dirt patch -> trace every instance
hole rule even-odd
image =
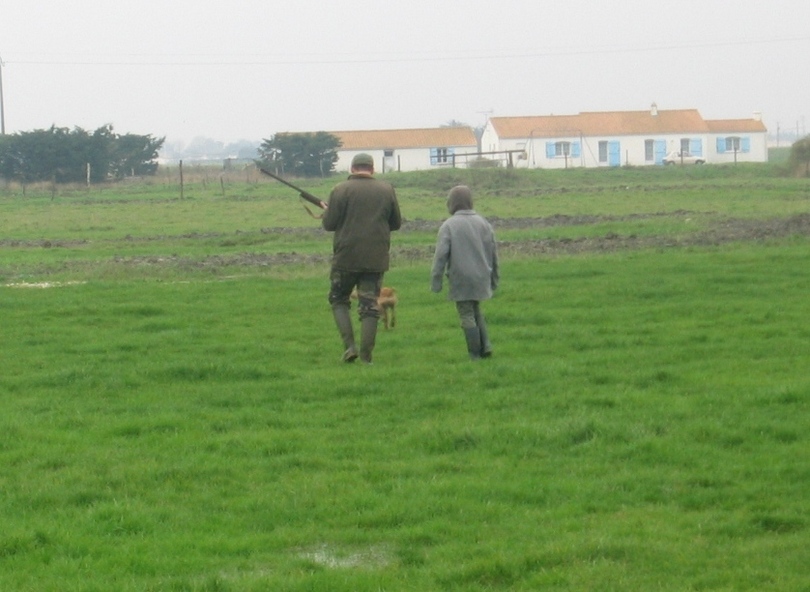
[[[511,218],[489,217],[487,218],[496,231],[500,229],[512,230],[517,229],[526,229],[547,228],[565,226],[583,226],[603,223],[653,219],[658,218],[686,218],[699,215],[714,215],[714,212],[699,212],[683,210],[676,211],[638,214],[631,214],[619,216],[589,215],[566,215],[560,214],[544,217],[533,217]],[[431,220],[427,221],[418,219],[404,222],[402,227],[402,231],[437,231],[443,220]]]
[[[56,239],[22,240],[2,239],[0,242],[0,248],[29,248],[33,247],[50,248],[69,248],[86,244],[90,241],[84,240],[60,240]]]
[[[124,266],[134,267],[147,266],[172,266],[182,269],[195,270],[218,269],[230,267],[275,267],[287,265],[316,265],[328,263],[330,259],[329,254],[303,254],[292,252],[271,254],[261,253],[242,253],[227,255],[213,255],[201,258],[197,258],[173,255],[167,256],[117,257],[113,259],[114,263]]]
[[[651,248],[670,248],[719,245],[734,242],[764,241],[793,235],[810,236],[810,213],[791,217],[765,220],[725,219],[713,224],[707,229],[683,236],[644,236],[609,234],[599,237],[565,238],[499,242],[499,251],[504,254],[566,254],[610,252]],[[190,269],[216,269],[228,267],[272,267],[288,265],[328,265],[330,253],[306,254],[292,252],[271,254],[261,253],[245,253],[209,256],[201,259],[175,256],[116,258],[115,262],[121,265],[136,266],[170,265]],[[496,219],[491,221],[496,229],[539,228],[567,225],[586,225],[609,221],[637,219],[655,216],[689,216],[690,212],[637,215],[618,217],[582,216],[555,216],[547,218]],[[421,247],[392,247],[392,261],[426,261],[432,259],[434,248],[430,245]],[[441,221],[409,221],[403,225],[402,232],[437,230]],[[282,229],[278,232],[313,232],[309,229]]]
[[[804,214],[791,217],[767,220],[727,219],[712,224],[706,229],[688,235],[672,236],[643,236],[610,234],[600,237],[589,237],[531,240],[499,243],[499,250],[504,253],[531,254],[572,254],[594,252],[611,252],[651,248],[675,248],[693,246],[713,246],[736,242],[759,242],[792,236],[810,236],[810,214]]]

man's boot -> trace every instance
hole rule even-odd
[[[476,316],[476,322],[479,330],[481,347],[480,354],[481,358],[489,358],[492,354],[492,346],[489,340],[486,322],[483,314],[479,313]]]
[[[463,328],[466,340],[468,352],[471,360],[477,360],[481,358],[481,335],[478,327],[474,327],[470,328]]]
[[[361,338],[360,357],[361,361],[368,364],[372,364],[372,353],[375,345],[378,322],[378,318],[374,317],[365,317],[361,319]]]
[[[358,354],[355,344],[353,329],[351,319],[349,306],[344,304],[337,304],[332,307],[334,317],[337,327],[345,348],[342,358],[344,362],[350,363],[356,361]]]

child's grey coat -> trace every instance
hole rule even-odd
[[[453,215],[444,222],[439,229],[431,276],[431,289],[435,292],[441,292],[444,274],[448,277],[449,299],[455,301],[471,300],[478,301],[490,299],[499,282],[499,270],[496,243],[494,232],[488,221],[471,209],[454,209],[454,204],[463,207],[468,205],[463,195],[458,204],[452,203],[453,198],[452,194],[447,206]]]

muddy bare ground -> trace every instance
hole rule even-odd
[[[534,254],[568,254],[594,252],[611,252],[625,250],[651,248],[673,248],[693,246],[711,246],[734,242],[758,242],[791,236],[810,236],[810,214],[802,214],[786,218],[778,218],[762,220],[740,219],[726,219],[712,224],[709,228],[690,234],[674,236],[643,236],[609,234],[601,237],[587,237],[571,239],[552,239],[514,243],[503,243],[499,245],[501,251]]]
[[[540,239],[499,242],[499,251],[504,255],[540,255],[602,253],[652,248],[657,249],[720,245],[733,242],[758,242],[793,236],[810,236],[810,213],[788,217],[756,220],[727,218],[716,221],[707,228],[688,234],[657,236],[642,236],[611,234],[595,237]],[[247,252],[199,257],[170,255],[135,257],[116,257],[107,262],[124,267],[173,267],[178,269],[218,271],[224,269],[242,267],[255,267],[266,268],[290,265],[320,265],[329,263],[330,252],[316,254]],[[569,216],[559,215],[542,218],[489,218],[495,230],[517,229],[548,228],[562,226],[584,226],[613,221],[625,221],[656,217],[669,218],[687,218],[691,216],[711,214],[707,212],[672,212],[610,217],[606,216]],[[395,239],[392,251],[392,262],[429,261],[433,255],[433,246],[415,247],[397,247]],[[0,248],[30,247],[61,248],[74,246],[86,241],[70,241],[47,240],[27,242],[0,240]],[[217,235],[206,234],[177,237],[123,237],[123,241],[156,241],[179,238],[188,240],[218,238],[227,243],[235,234]],[[441,221],[412,220],[404,222],[401,232],[436,232]],[[260,232],[317,236],[327,234],[319,228],[265,228]],[[61,272],[66,270],[67,265],[61,267]]]
[[[675,236],[642,236],[610,234],[599,237],[588,237],[499,242],[499,251],[503,254],[530,255],[543,255],[611,252],[650,248],[679,248],[691,246],[709,246],[735,242],[754,242],[793,236],[810,236],[810,213],[790,217],[761,220],[739,219],[724,219],[713,224],[707,229],[690,234]],[[271,254],[263,253],[247,253],[210,256],[202,259],[177,257],[123,258],[117,262],[126,265],[172,265],[195,268],[215,268],[235,266],[270,267],[289,265],[325,264],[329,262],[330,253],[304,254],[291,252]],[[648,218],[652,216],[687,217],[694,213],[686,212],[634,215],[621,217],[579,216],[556,216],[544,218],[490,219],[496,232],[500,229],[516,229],[587,225],[605,222]],[[395,245],[392,249],[392,261],[427,261],[433,257],[433,246],[417,247],[399,247]],[[416,220],[403,223],[402,231],[437,231],[441,222]],[[281,229],[264,229],[264,232],[322,233],[319,229]]]

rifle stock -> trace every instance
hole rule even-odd
[[[260,172],[268,176],[297,191],[301,198],[322,209],[327,209],[327,204],[322,200],[271,172],[260,165],[256,164]]]

